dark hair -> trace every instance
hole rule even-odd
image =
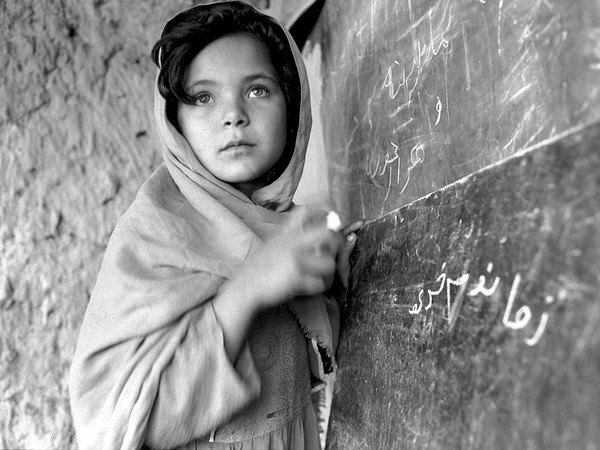
[[[193,105],[194,99],[186,90],[184,85],[187,68],[197,54],[210,43],[225,35],[242,32],[250,33],[267,45],[274,68],[286,102],[287,120],[287,140],[284,165],[280,172],[284,170],[292,153],[297,131],[300,101],[300,82],[295,61],[284,30],[271,18],[260,13],[248,4],[236,1],[207,6],[198,6],[179,14],[167,23],[160,38],[152,48],[151,55],[154,62],[160,69],[157,83],[159,91],[166,101],[167,119],[180,131],[177,118],[177,106],[179,102]]]

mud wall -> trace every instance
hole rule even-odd
[[[148,54],[166,19],[179,10],[199,2],[179,0],[164,2],[156,0],[47,0],[41,3],[30,0],[7,0],[0,3],[0,27],[4,41],[0,48],[0,166],[0,448],[76,448],[68,401],[68,372],[79,328],[109,237],[118,218],[131,202],[140,185],[161,160],[152,121],[152,86],[155,70]],[[255,5],[275,3],[256,0]]]

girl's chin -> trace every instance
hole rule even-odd
[[[265,179],[262,175],[261,177],[252,179],[245,178],[235,179],[235,181],[228,181],[226,182],[249,196],[255,191],[265,186],[266,184]]]

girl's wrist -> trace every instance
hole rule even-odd
[[[250,315],[256,314],[261,308],[260,304],[261,302],[260,296],[253,287],[252,284],[238,278],[234,278],[223,285],[219,292],[219,297],[227,300],[224,301],[232,302],[236,308]]]
[[[258,276],[252,271],[238,273],[240,274],[230,282],[228,288],[235,291],[245,299],[245,300],[255,308],[256,312],[268,308],[284,303],[293,297],[290,291],[290,295],[285,295],[286,293],[282,291],[284,287],[280,286],[280,283],[267,281],[264,276]]]

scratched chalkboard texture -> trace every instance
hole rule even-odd
[[[364,226],[352,259],[351,287],[339,353],[340,368],[334,400],[329,449],[600,449],[600,125],[593,126],[550,145],[524,152],[463,179]]]
[[[346,218],[362,217],[376,218],[523,149],[578,125],[593,123],[600,117],[600,1],[593,0],[328,0],[316,29],[323,60],[323,121],[325,147],[329,153],[334,203]]]

